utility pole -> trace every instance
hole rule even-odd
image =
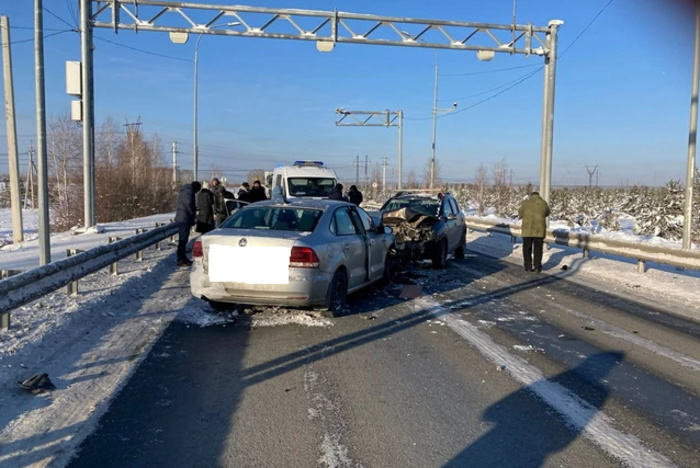
[[[178,152],[177,147],[177,142],[173,140],[172,145],[172,182],[173,186],[177,186],[177,156]]]
[[[368,182],[368,155],[365,155],[364,170],[364,190],[367,190]]]
[[[4,15],[0,18],[0,27],[2,31],[3,66],[6,119],[6,129],[7,139],[10,187],[11,213],[13,236],[13,243],[19,243],[23,241],[23,230],[21,204],[19,164],[18,154],[13,85],[9,18]]]
[[[360,164],[359,159],[359,155],[356,155],[356,159],[355,163],[356,173],[355,184],[358,185],[359,185],[359,170]]]
[[[596,187],[599,187],[599,174],[600,174],[598,170],[596,170]]]
[[[588,175],[589,178],[588,187],[590,189],[592,188],[592,184],[593,176],[596,174],[598,165],[597,163],[593,168],[589,168],[589,166],[585,165]]]
[[[35,58],[36,118],[37,128],[38,192],[39,198],[38,202],[39,212],[38,220],[40,265],[45,265],[51,262],[49,231],[49,211],[47,155],[45,93],[44,68],[43,25],[43,0],[35,0],[34,7],[34,14],[35,23],[34,28]],[[83,0],[82,4],[91,2]]]
[[[92,0],[80,0],[80,23],[81,45],[81,88],[83,139],[83,172],[84,204],[84,222],[86,229],[96,225],[95,210],[95,180],[94,131],[94,97],[93,80],[94,76],[93,63],[93,35],[92,12]]]
[[[693,190],[695,171],[696,146],[697,138],[698,103],[700,72],[700,2],[696,1],[695,36],[691,99],[690,126],[688,147],[684,213],[682,244],[682,249],[690,249],[691,245],[692,215]]]
[[[382,192],[386,192],[386,175],[387,161],[387,157],[383,157],[382,160],[382,166],[383,170],[382,177]]]
[[[27,170],[27,183],[25,189],[25,199],[24,208],[28,208],[28,199],[31,203],[31,208],[34,209],[36,208],[34,197],[34,182],[33,178],[34,168],[34,160],[33,162],[34,149],[32,145],[30,145],[28,153],[30,158],[29,163]]]

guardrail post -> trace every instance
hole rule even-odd
[[[78,279],[69,283],[66,288],[66,294],[70,296],[78,296]],[[66,256],[69,257],[76,255],[79,253],[84,252],[83,250],[75,249],[66,249]]]
[[[645,273],[646,267],[645,262],[646,264],[646,260],[642,259],[638,259],[637,262],[637,272],[640,273]]]
[[[590,253],[589,249],[585,248],[583,250],[583,258],[585,259],[589,259],[590,257]]]
[[[0,313],[0,329],[5,330],[9,330],[11,325],[11,316],[9,311],[4,314]],[[22,270],[17,270],[7,269],[5,270],[0,270],[0,278],[4,279],[22,272]]]
[[[158,241],[154,244],[154,248],[156,251],[160,251],[161,249],[160,241]],[[165,225],[164,223],[157,222],[156,221],[155,226],[156,229]]]
[[[115,262],[111,263],[109,267],[109,274],[113,276],[119,275],[118,274],[118,264],[115,260]],[[108,241],[110,244],[114,242],[116,242],[122,239],[123,238],[115,237],[109,237]]]
[[[142,250],[140,250],[136,252],[136,256],[135,257],[137,262],[139,262],[143,261],[143,254]],[[138,235],[143,233],[147,231],[148,230],[143,228],[139,228],[135,230],[135,234]]]

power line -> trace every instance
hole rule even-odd
[[[464,108],[438,116],[438,118],[446,117],[466,111],[491,100],[524,82],[536,74],[545,67],[541,66],[536,70],[514,81],[512,85],[489,97]],[[557,58],[561,58],[583,35],[612,3],[615,0],[609,0],[607,4],[601,8],[601,9],[574,39],[563,51]],[[431,117],[427,117],[423,118],[406,118],[409,120],[428,120],[433,118]]]
[[[476,97],[501,89],[510,85],[522,79],[526,75],[522,75],[522,76],[498,86],[481,92],[461,97],[449,99],[441,99],[438,101],[459,101]],[[542,66],[538,64],[540,67]]]
[[[607,4],[597,13],[587,25],[561,53],[560,53],[558,58],[563,57],[566,53],[580,38],[595,22],[602,14],[612,3],[615,0],[609,0]]]
[[[441,73],[439,77],[460,76],[469,76],[494,73],[505,71],[520,69],[529,68],[539,66],[539,64],[529,64],[527,65],[508,67],[498,69],[481,71],[472,72],[456,73]]]
[[[45,39],[54,36],[62,34],[68,32],[75,32],[75,30],[70,29],[72,30],[64,30],[49,34],[43,36],[44,38]],[[29,42],[33,42],[35,38],[30,38],[32,39],[28,39],[16,41],[12,41],[10,44],[14,45]]]
[[[192,60],[179,57],[172,56],[161,54],[143,49],[126,45],[100,37],[94,35],[94,38],[107,43],[135,51],[154,56],[175,60],[188,62],[192,62]]]
[[[44,11],[48,12],[51,15],[68,26],[72,28],[76,28],[76,26],[75,25],[70,23],[62,18],[56,14],[52,12],[52,11],[45,7],[43,7]]]

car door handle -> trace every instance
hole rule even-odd
[[[343,246],[343,250],[347,252],[351,248],[350,243],[345,243]]]

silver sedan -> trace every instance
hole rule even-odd
[[[328,200],[310,200],[306,199],[287,202],[267,201],[252,204],[236,212],[217,229],[203,236],[195,242],[193,249],[193,265],[190,277],[191,294],[208,301],[217,309],[230,304],[277,305],[297,307],[320,306],[334,315],[343,309],[347,294],[388,277],[388,254],[395,241],[391,229],[376,225],[370,216],[362,209],[350,203]]]

